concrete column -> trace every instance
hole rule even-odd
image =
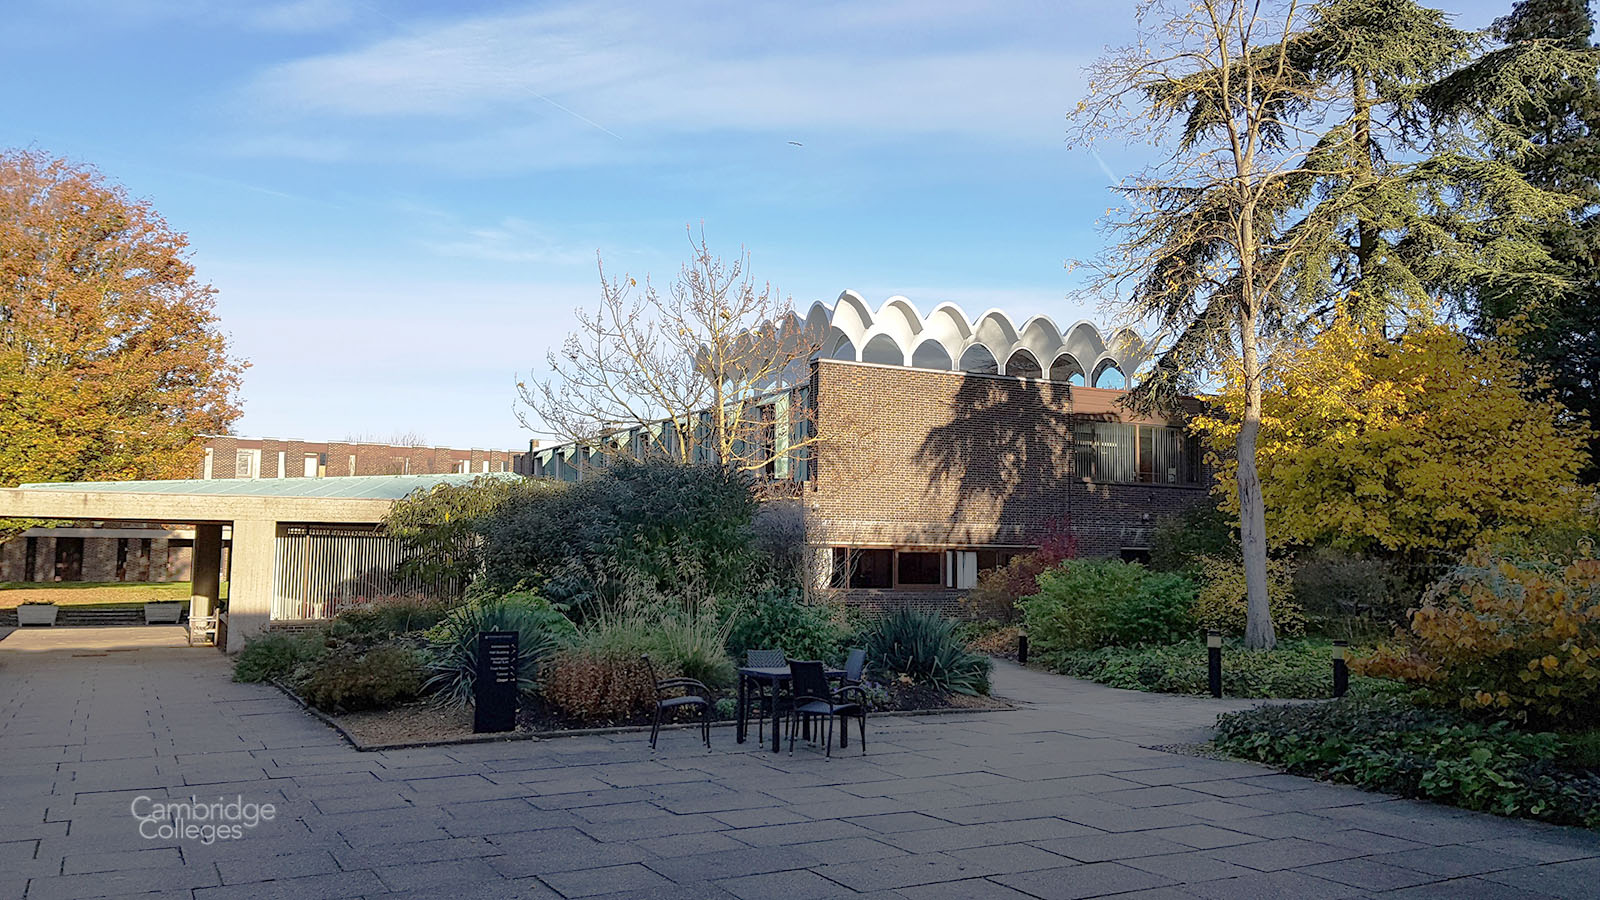
[[[191,560],[191,617],[212,615],[217,609],[220,596],[222,535],[223,525],[198,525],[195,529],[195,535]]]
[[[245,638],[266,630],[271,614],[277,537],[280,527],[276,521],[268,520],[236,520],[233,524],[230,567],[227,635],[227,652],[232,653],[242,649]]]

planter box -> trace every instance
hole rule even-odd
[[[176,624],[180,622],[184,603],[174,601],[172,602],[149,602],[144,605],[145,624]]]
[[[42,626],[54,626],[59,608],[53,604],[21,604],[16,609],[18,625],[23,626],[37,625]]]

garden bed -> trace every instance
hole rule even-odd
[[[650,727],[650,715],[642,714],[617,720],[577,721],[562,716],[547,707],[535,694],[525,697],[520,707],[516,731],[480,735],[473,732],[472,709],[446,708],[427,701],[415,701],[387,709],[328,714],[315,709],[280,680],[273,682],[308,712],[341,733],[357,750],[368,751],[409,747],[551,738],[599,733],[646,732]],[[890,704],[873,710],[868,717],[918,715],[1006,710],[1014,707],[996,698],[943,693],[925,686],[907,686],[902,690],[890,692]],[[733,718],[713,715],[713,727],[732,726]],[[664,723],[664,729],[695,727],[686,721]]]
[[[1219,717],[1214,749],[1233,758],[1272,765],[1292,774],[1497,814],[1600,829],[1600,732],[1567,733],[1539,732],[1448,710],[1418,708],[1402,697],[1378,695],[1311,704],[1267,705]]]
[[[1203,640],[1182,643],[1049,652],[1036,657],[1036,665],[1056,673],[1091,680],[1114,687],[1152,692],[1200,695],[1209,693],[1207,651]],[[1319,699],[1332,697],[1332,641],[1316,639],[1283,641],[1272,651],[1252,651],[1233,641],[1223,648],[1223,696],[1238,698],[1287,699]],[[1352,689],[1361,690],[1367,679],[1352,678]]]

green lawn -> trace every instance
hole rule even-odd
[[[142,606],[145,602],[187,601],[191,593],[191,582],[153,583],[129,582],[96,583],[92,582],[54,582],[48,583],[0,582],[0,609],[12,608],[30,600],[55,602],[59,605],[111,607],[126,606]],[[227,584],[223,583],[222,597],[227,597]]]

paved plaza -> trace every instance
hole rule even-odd
[[[829,761],[812,748],[773,756],[716,728],[709,753],[689,730],[667,732],[655,754],[638,733],[360,754],[269,686],[231,684],[226,659],[211,649],[188,649],[175,629],[62,629],[14,632],[0,644],[0,900],[142,896],[199,900],[437,897],[875,898],[1228,898],[1590,898],[1600,895],[1600,836],[1405,801],[1272,773],[1266,769],[1149,749],[1200,739],[1217,712],[1241,704],[1125,692],[1001,665],[995,691],[1019,703],[1016,711],[870,720],[866,756],[853,744]],[[227,840],[145,837],[155,805],[193,798],[273,805],[275,815]]]

